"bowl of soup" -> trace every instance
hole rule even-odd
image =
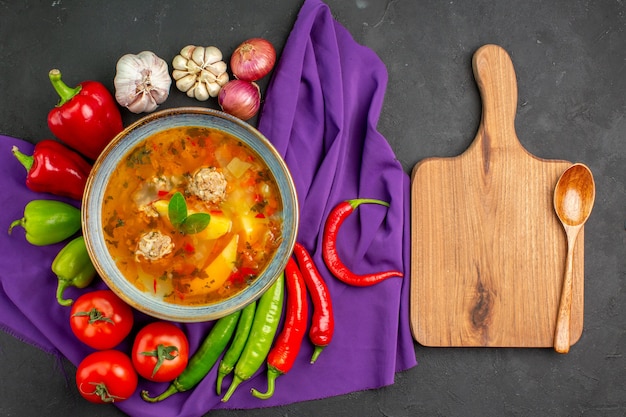
[[[293,181],[284,161],[268,139],[250,125],[223,112],[204,108],[175,108],[152,113],[129,126],[113,139],[95,162],[86,186],[82,209],[83,231],[89,254],[100,276],[110,289],[131,306],[151,316],[170,321],[191,322],[214,320],[240,309],[260,297],[283,271],[295,243],[298,223],[298,202]]]

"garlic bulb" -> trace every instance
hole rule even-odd
[[[136,55],[126,54],[119,59],[116,66],[116,75],[114,79],[115,95],[117,102],[134,113],[151,112],[167,99],[172,81],[169,74],[168,64],[151,51],[143,51]]]
[[[226,64],[222,59],[222,54],[220,50],[213,46],[203,47],[191,45],[187,45],[181,50],[179,55],[175,56],[172,63],[174,69],[172,75],[179,90],[186,93],[189,97],[195,98],[200,101],[206,101],[210,97],[217,97],[221,87],[229,81]]]

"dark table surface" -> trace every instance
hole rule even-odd
[[[471,70],[471,56],[482,44],[495,43],[504,47],[512,57],[520,89],[516,129],[524,148],[538,157],[584,162],[592,169],[597,183],[596,205],[585,230],[585,306],[583,335],[566,356],[547,349],[429,348],[414,344],[419,366],[398,374],[394,386],[271,409],[211,412],[212,416],[610,416],[626,416],[626,287],[626,76],[626,7],[622,1],[596,0],[464,1],[354,0],[328,0],[332,13],[359,42],[372,48],[387,66],[390,81],[379,126],[408,173],[419,160],[432,156],[454,156],[464,151],[473,139],[480,119],[480,101]],[[280,53],[301,5],[301,0],[256,0],[167,2],[139,1],[74,2],[53,0],[0,2],[0,133],[35,142],[50,136],[45,115],[57,99],[46,78],[49,68],[62,68],[72,80],[97,79],[112,89],[116,60],[122,55],[148,49],[169,60],[186,44],[219,45],[223,51],[231,51],[244,39],[261,35],[274,43]],[[73,366],[0,332],[0,416],[118,416],[122,413],[114,407],[89,405],[74,391]],[[172,94],[163,108],[197,104],[183,94]],[[125,111],[126,123],[136,119]]]

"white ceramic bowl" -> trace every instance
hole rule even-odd
[[[83,231],[90,256],[99,274],[111,290],[131,306],[151,316],[166,320],[182,322],[195,322],[212,320],[222,317],[242,308],[259,297],[268,289],[283,270],[291,253],[296,239],[299,213],[296,193],[292,178],[282,158],[268,140],[257,130],[248,124],[223,112],[204,108],[186,107],[165,110],[153,113],[132,124],[115,137],[102,153],[94,165],[86,186],[82,209]],[[277,182],[283,206],[282,240],[275,254],[267,266],[253,282],[241,292],[221,302],[209,305],[187,306],[169,303],[140,290],[126,279],[120,271],[108,250],[104,238],[102,212],[103,196],[112,173],[120,161],[139,143],[155,133],[169,128],[186,126],[207,127],[224,131],[240,139],[256,152],[266,163]]]

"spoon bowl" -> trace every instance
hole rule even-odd
[[[556,185],[554,193],[554,209],[564,228],[567,239],[567,250],[566,263],[554,337],[554,349],[560,353],[568,353],[570,345],[570,319],[572,298],[573,264],[573,256],[576,240],[580,230],[590,216],[595,200],[595,183],[590,169],[585,164],[577,163],[567,169],[561,176]]]

